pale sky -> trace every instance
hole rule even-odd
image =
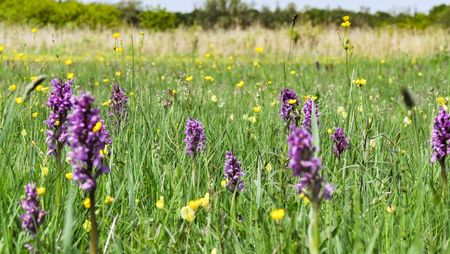
[[[394,12],[394,13],[407,11],[410,12],[427,12],[434,6],[441,4],[450,4],[450,0],[244,0],[245,2],[250,3],[255,7],[268,6],[273,8],[276,6],[285,7],[288,3],[292,2],[296,4],[298,9],[300,10],[307,6],[321,8],[335,8],[340,7],[344,9],[359,11],[361,7],[368,7],[371,12],[379,11]],[[205,0],[140,0],[146,6],[158,6],[163,7],[170,11],[181,12],[191,12],[195,6],[202,6],[204,1]],[[83,2],[93,2],[116,3],[120,0],[80,0]]]

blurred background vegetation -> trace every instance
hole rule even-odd
[[[424,29],[430,26],[438,26],[450,29],[450,5],[440,5],[433,8],[428,14],[422,13],[401,13],[395,14],[384,12],[371,13],[363,9],[357,12],[340,9],[323,9],[307,8],[299,11],[294,3],[289,4],[284,8],[271,9],[267,7],[256,9],[241,0],[206,0],[202,6],[195,9],[189,13],[174,13],[161,8],[152,8],[144,7],[140,1],[132,0],[125,0],[115,5],[95,3],[84,4],[76,1],[30,0],[0,0],[0,22],[8,24],[23,24],[39,26],[53,26],[57,28],[68,27],[83,27],[91,28],[114,27],[122,25],[128,25],[150,30],[162,31],[179,27],[191,27],[207,29],[222,28],[246,28],[256,25],[271,29],[275,29],[290,24],[292,17],[299,13],[297,22],[301,24],[309,24],[313,26],[338,26],[342,16],[348,15],[352,17],[354,26],[374,28],[388,26],[413,29]]]

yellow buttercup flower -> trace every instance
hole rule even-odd
[[[15,103],[17,104],[21,104],[25,101],[21,98],[23,97],[19,97],[15,98]]]
[[[285,210],[283,209],[275,209],[270,212],[271,219],[272,218],[274,220],[279,221],[283,219],[285,215]]]
[[[255,50],[255,52],[259,54],[263,53],[264,49],[265,48],[260,47],[256,47]]]
[[[214,81],[214,78],[211,76],[206,76],[203,78],[207,81]]]
[[[304,100],[307,101],[310,99],[313,99],[311,100],[316,101],[318,97],[316,96],[306,95],[305,97],[304,95]]]
[[[37,118],[39,114],[38,112],[33,112],[32,114],[32,118]]]
[[[114,33],[113,33],[112,37],[116,40],[120,37],[120,33],[118,32]]]
[[[110,100],[103,102],[102,105],[105,106],[110,106],[111,100]]]
[[[114,50],[118,53],[122,53],[123,52],[123,48],[121,47],[115,47]]]
[[[342,18],[344,22],[347,21],[349,21],[350,17],[348,16],[343,16],[343,18]]]
[[[109,79],[103,79],[103,83],[106,83],[104,84],[109,83]]]
[[[60,125],[60,121],[58,120],[56,120],[54,124],[54,126],[59,126]]]
[[[66,64],[64,65],[69,65],[69,66],[73,64],[73,61],[71,59],[67,59],[64,63]]]
[[[5,47],[2,45],[0,45],[0,54],[2,54],[4,50]]]
[[[202,203],[200,199],[196,199],[198,200],[193,200],[189,201],[188,205],[191,209],[195,210],[200,206],[201,206]]]
[[[346,28],[350,27],[351,23],[352,22],[346,21],[345,21],[341,23],[341,26],[345,28]]]
[[[191,82],[193,80],[193,76],[187,76],[185,79],[186,82]]]
[[[303,201],[305,205],[306,205],[310,204],[310,200],[304,193],[300,193],[302,194],[299,194],[299,196]]]
[[[17,87],[15,84],[11,84],[8,88],[8,90],[12,92],[16,91]]]
[[[362,78],[354,80],[352,82],[359,87],[362,87],[366,85],[367,84],[367,80]]]
[[[105,203],[107,205],[109,205],[113,203],[114,202],[114,198],[109,195],[108,194],[105,198],[104,204]]]
[[[91,201],[89,197],[88,197],[84,199],[83,202],[83,206],[87,209],[91,207]]]
[[[289,99],[288,102],[290,105],[296,104],[297,102],[297,100],[295,99]]]
[[[240,82],[236,84],[236,88],[240,89],[244,87],[245,83],[245,82],[241,80]]]
[[[38,187],[37,189],[36,187],[37,194],[40,196],[44,195],[46,191],[46,188],[44,187]]]
[[[220,184],[221,184],[222,187],[226,187],[228,181],[226,180],[228,179],[223,179]]]
[[[73,79],[74,77],[74,73],[70,72],[68,73],[67,74],[67,79]]]
[[[186,206],[182,207],[180,212],[181,218],[189,222],[192,222],[194,220],[195,216],[195,211],[189,206]]]
[[[436,98],[436,100],[437,104],[441,107],[445,107],[446,106],[448,102],[447,101],[444,97],[440,96]]]
[[[98,121],[100,122],[97,122],[94,126],[92,130],[94,131],[92,132],[96,132],[100,131],[101,127],[102,129],[102,122]]]
[[[157,208],[160,209],[164,209],[164,196],[160,196],[159,200],[157,200],[156,205]]]
[[[73,173],[70,172],[65,174],[65,178],[68,180],[72,180],[73,178]]]
[[[117,71],[116,73],[115,71],[115,74],[117,77],[121,77],[122,76],[122,72],[121,71]]]
[[[33,33],[37,33],[38,29],[36,28],[32,28],[34,29],[31,29],[32,34]]]
[[[254,113],[258,113],[262,112],[262,106],[258,105],[254,107],[252,108],[254,109],[252,109]]]
[[[327,128],[327,133],[330,135],[334,134],[333,133],[333,131],[330,127],[328,130]]]

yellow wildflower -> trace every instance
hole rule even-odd
[[[73,79],[74,77],[74,73],[70,72],[68,73],[67,74],[67,79]]]
[[[120,33],[118,32],[114,33],[113,32],[112,37],[116,40],[120,37]]]
[[[236,84],[236,88],[241,89],[244,87],[245,83],[245,82],[241,80],[240,82]]]
[[[206,76],[203,78],[207,81],[214,81],[214,78],[211,76]]]
[[[59,126],[60,125],[60,121],[58,120],[56,120],[54,124],[55,126]]]
[[[351,23],[350,21],[345,21],[341,23],[341,26],[345,28],[346,28],[350,27]]]
[[[103,79],[103,83],[106,83],[104,84],[109,83],[109,79]]]
[[[37,118],[39,114],[37,113],[39,112],[33,112],[32,114],[32,118]]]
[[[297,102],[297,100],[295,99],[289,99],[288,102],[290,105],[296,104]]]
[[[37,33],[38,29],[36,28],[32,28],[34,29],[31,29],[32,34],[33,33]]]
[[[333,130],[330,128],[328,128],[327,131],[328,134],[331,135],[333,134]]]
[[[227,185],[227,181],[228,183],[227,179],[223,179],[221,182],[221,186],[224,187],[228,186]]]
[[[17,87],[15,84],[11,84],[8,88],[8,90],[12,92],[16,91]]]
[[[308,205],[310,202],[309,198],[303,193],[302,193],[300,194],[299,195],[299,196],[303,201],[305,205]]]
[[[21,134],[23,137],[27,136],[27,132],[24,128],[21,132]]]
[[[196,199],[198,200],[193,200],[189,201],[188,205],[191,209],[195,210],[200,206],[201,206],[202,203],[200,199]]]
[[[255,52],[259,54],[263,53],[264,49],[265,48],[260,47],[256,47],[255,50]]]
[[[108,100],[104,102],[101,104],[104,106],[110,106],[111,100]]]
[[[121,77],[122,76],[122,72],[121,71],[117,71],[116,73],[115,71],[115,74],[117,77]]]
[[[181,216],[181,218],[189,222],[192,222],[194,220],[195,216],[195,211],[189,206],[185,206],[183,207],[182,207],[180,212]]]
[[[91,201],[89,197],[88,197],[84,199],[83,202],[83,206],[87,209],[91,207]]]
[[[446,106],[448,102],[447,101],[444,97],[440,96],[436,98],[436,100],[437,104],[441,107],[445,107]]]
[[[104,204],[105,203],[107,205],[109,205],[113,203],[114,202],[114,198],[109,195],[108,194],[105,198]]]
[[[285,215],[285,210],[283,209],[275,209],[270,212],[271,219],[272,218],[274,220],[279,221],[283,219]]]
[[[16,105],[17,104],[21,104],[25,101],[21,98],[23,97],[19,97],[15,98]]]
[[[72,180],[73,178],[73,173],[70,172],[65,174],[65,178],[68,180]]]
[[[44,187],[38,187],[37,189],[36,187],[37,194],[40,196],[44,195],[46,191],[46,188]]]
[[[347,21],[349,21],[350,17],[348,16],[343,16],[343,18],[342,18],[344,22]]]
[[[159,210],[160,209],[164,209],[164,197],[162,196],[161,195],[158,201],[157,199],[156,206]]]
[[[2,45],[0,45],[0,54],[2,54],[4,50],[5,47]]]
[[[69,66],[73,64],[73,61],[71,59],[67,59],[64,63],[66,64],[64,65],[69,65]]]
[[[211,97],[211,101],[213,102],[217,102],[218,101],[218,97],[216,95],[212,95]]]
[[[123,52],[123,48],[121,47],[115,47],[114,50],[118,53],[122,53]]]
[[[290,72],[291,75],[296,75],[298,73],[294,70],[293,70],[291,71]]]
[[[316,101],[318,97],[316,96],[306,95],[305,97],[304,95],[304,100],[307,101],[310,99],[313,99],[311,100]]]
[[[262,106],[258,105],[254,107],[252,108],[254,109],[252,109],[254,113],[258,113],[262,112]]]
[[[94,126],[92,130],[94,131],[92,132],[96,132],[100,131],[100,130],[102,126],[102,122],[98,121]]]

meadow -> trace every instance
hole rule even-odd
[[[433,28],[418,31],[394,29],[371,30],[367,29],[298,27],[301,37],[297,43],[290,42],[289,30],[271,31],[260,28],[226,31],[178,31],[153,33],[126,28],[99,31],[3,26],[0,44],[0,107],[2,112],[0,142],[0,253],[24,253],[28,242],[40,253],[87,253],[93,227],[89,213],[94,210],[98,226],[99,252],[112,253],[313,253],[311,244],[316,244],[321,253],[450,253],[450,200],[448,182],[442,182],[440,163],[432,163],[431,133],[439,108],[446,109],[450,98],[450,37],[447,30]],[[112,142],[102,158],[111,171],[97,178],[94,202],[86,203],[87,194],[72,179],[73,166],[69,144],[62,147],[60,158],[47,156],[46,131],[50,110],[46,105],[54,78],[71,79],[74,96],[86,91],[93,95]],[[320,202],[317,228],[310,228],[310,212],[314,203],[295,188],[300,178],[292,176],[288,139],[291,131],[280,116],[280,91],[285,88],[293,89],[298,96],[299,113],[305,102],[313,99],[320,115],[312,118],[311,134],[317,147],[315,154],[322,162],[321,176],[335,187],[331,199]],[[39,192],[39,204],[47,213],[34,237],[21,228],[21,201],[24,197],[24,184],[35,182]],[[189,118],[198,119],[203,125],[206,141],[205,148],[192,156],[186,153],[185,128]],[[243,190],[228,188],[224,175],[225,153],[230,150],[241,163]],[[110,115],[112,86],[115,82],[125,89],[128,100],[127,112],[120,124]],[[351,146],[338,158],[333,151],[332,136],[336,127],[342,128]],[[26,85],[44,74],[47,79],[26,96]],[[339,36],[348,36],[354,48],[345,50],[346,40],[340,41]],[[318,242],[310,242],[311,230],[315,232]]]

